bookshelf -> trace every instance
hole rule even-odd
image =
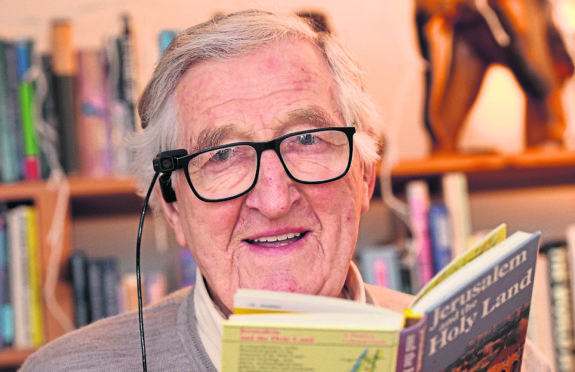
[[[69,180],[69,196],[63,232],[63,240],[62,253],[58,262],[58,280],[55,290],[55,297],[66,315],[72,318],[73,306],[71,288],[64,278],[64,271],[67,259],[72,249],[72,226],[77,216],[89,216],[130,212],[135,214],[139,205],[139,197],[135,195],[136,185],[135,180],[128,178],[111,178],[93,179],[78,177],[74,177]],[[50,258],[51,248],[47,239],[57,205],[58,189],[46,181],[30,181],[13,183],[0,183],[0,202],[32,202],[38,210],[38,221],[40,264],[42,282],[45,283]],[[18,367],[34,350],[5,349],[0,351],[0,370]],[[55,317],[49,310],[44,296],[43,301],[43,308],[45,323],[45,339],[50,341],[64,334],[67,330],[63,328]]]
[[[515,155],[495,154],[460,155],[451,157],[431,157],[423,159],[404,160],[392,168],[391,183],[394,194],[402,200],[405,196],[405,190],[408,182],[419,179],[427,182],[432,200],[442,200],[442,179],[445,174],[451,172],[462,172],[466,175],[472,231],[477,232],[486,231],[492,228],[495,223],[506,222],[510,231],[519,230],[530,231],[541,230],[543,241],[564,239],[567,226],[574,223],[572,215],[575,191],[575,151],[543,151]],[[400,230],[404,227],[403,223],[396,223]]]
[[[462,172],[467,174],[469,191],[501,190],[505,189],[575,184],[575,151],[555,151],[551,152],[537,152],[512,155],[498,154],[484,154],[431,157],[424,159],[402,161],[392,169],[392,176],[394,189],[400,192],[404,189],[405,183],[416,178],[425,179],[433,183],[442,175],[449,172]]]

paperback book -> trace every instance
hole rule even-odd
[[[501,225],[432,278],[402,313],[366,304],[340,299],[289,293],[242,289],[238,291],[234,299],[234,312],[224,324],[223,333],[222,368],[223,372],[240,371],[403,371],[408,372],[469,370],[472,366],[482,370],[519,370],[522,362],[535,270],[540,238],[540,233],[517,232],[506,238],[506,225]]]

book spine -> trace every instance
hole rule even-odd
[[[571,306],[572,314],[572,318],[574,322],[574,333],[575,331],[575,224],[571,224],[566,227],[565,234],[565,240],[567,249],[568,263],[570,283],[571,300],[572,302]]]
[[[451,262],[452,256],[452,248],[451,243],[452,239],[451,234],[449,213],[444,203],[434,203],[430,206],[428,216],[430,237],[433,256],[434,273],[437,273]]]
[[[98,260],[94,259],[88,259],[87,265],[88,279],[88,283],[89,305],[91,317],[91,322],[104,318],[104,303],[102,281],[102,275],[101,266]]]
[[[406,316],[406,327],[399,332],[398,348],[396,366],[396,372],[422,372],[425,343],[426,323],[427,319],[425,316],[419,319],[412,319]]]
[[[34,44],[32,40],[21,40],[16,43],[16,47],[18,55],[19,77],[19,91],[20,109],[22,129],[22,139],[24,154],[24,179],[29,180],[39,180],[41,177],[41,172],[38,142],[35,127],[35,120],[34,87],[33,82],[29,76],[29,72],[32,67],[32,63]]]
[[[120,305],[118,296],[120,283],[116,260],[113,258],[106,258],[101,260],[101,266],[103,287],[104,307],[104,315],[106,317],[115,315],[119,313]]]
[[[529,321],[528,336],[553,365],[556,359],[554,347],[551,304],[551,298],[549,276],[549,267],[545,253],[539,253],[537,259],[533,292],[533,302]],[[553,366],[552,371],[557,371]]]
[[[38,233],[37,229],[38,221],[36,207],[28,206],[26,210],[27,230],[28,267],[30,294],[29,300],[30,302],[30,329],[32,346],[37,347],[41,346],[45,342],[44,331],[44,321],[41,284],[40,266],[39,262]]]
[[[120,82],[120,93],[119,97],[127,109],[129,122],[129,130],[133,130],[136,129],[135,111],[135,85],[134,72],[135,68],[134,57],[134,51],[133,44],[134,44],[131,20],[128,14],[124,14],[122,17],[122,34],[119,40],[119,44],[122,64],[121,65],[121,74],[122,78]]]
[[[14,326],[14,338],[13,345],[17,348],[27,348],[32,347],[30,324],[30,305],[29,296],[30,290],[29,285],[28,262],[26,242],[27,236],[27,224],[25,212],[25,206],[18,206],[9,210],[8,215],[9,232],[10,236],[11,274],[11,289],[13,304]]]
[[[39,103],[39,118],[45,127],[44,134],[39,133],[41,162],[42,168],[42,179],[48,179],[50,175],[51,169],[60,168],[59,155],[59,141],[57,137],[58,125],[55,94],[54,80],[54,76],[52,64],[52,56],[49,54],[42,54],[40,58],[41,70],[41,75],[39,81],[43,84],[44,90],[38,89],[44,93],[38,97]]]
[[[23,162],[24,162],[22,138],[22,130],[20,109],[19,88],[18,54],[14,43],[6,43],[5,47],[6,65],[6,85],[7,89],[6,94],[6,101],[9,136],[9,150],[11,154],[8,159],[9,166],[3,170],[7,170],[5,181],[13,182],[23,179]]]
[[[97,178],[105,176],[111,173],[110,137],[109,129],[105,70],[104,57],[100,50],[79,50],[78,55],[78,76],[77,81],[78,101],[78,138],[81,161],[81,170],[85,175]]]
[[[135,85],[134,72],[135,66],[133,52],[133,35],[130,22],[128,15],[122,15],[122,32],[120,36],[111,41],[107,49],[107,55],[109,63],[109,71],[108,81],[110,92],[110,100],[109,107],[111,138],[113,157],[113,172],[120,175],[129,173],[129,169],[132,157],[132,153],[125,145],[124,140],[126,133],[132,132],[137,127],[135,113],[135,105],[134,101],[135,93]]]
[[[417,258],[417,270],[418,288],[422,287],[434,276],[433,263],[433,258],[431,249],[431,245],[429,237],[428,214],[430,200],[428,187],[426,181],[417,180],[408,182],[406,189],[408,203],[409,207],[411,228],[413,236],[414,253]]]
[[[451,229],[453,240],[452,244],[453,250],[452,257],[458,257],[468,248],[471,231],[471,222],[469,206],[469,199],[466,175],[463,173],[446,173],[442,178],[443,198],[450,215]]]
[[[69,273],[72,286],[72,291],[74,306],[74,322],[76,327],[79,328],[89,324],[90,320],[88,295],[87,272],[87,259],[84,253],[80,251],[74,251],[71,255],[68,262]]]
[[[551,242],[544,245],[541,250],[547,256],[551,301],[552,322],[557,372],[566,372],[575,370],[575,360],[574,329],[571,306],[572,306],[569,270],[568,264],[569,260],[565,242]]]
[[[70,22],[66,20],[55,20],[52,25],[52,49],[54,80],[54,85],[56,96],[56,103],[58,122],[58,132],[60,144],[60,161],[66,173],[73,174],[79,172],[80,157],[78,151],[77,141],[76,108],[76,98],[77,94],[76,89],[77,65],[76,57],[72,43],[72,26]]]
[[[5,325],[2,320],[3,306],[2,299],[4,296],[4,291],[5,289],[4,284],[7,280],[5,270],[4,271],[5,266],[4,261],[5,256],[5,252],[7,248],[7,238],[5,216],[3,212],[2,204],[0,204],[0,348],[4,348],[6,344],[5,335]]]
[[[0,244],[2,244],[3,248],[0,252],[0,272],[2,273],[3,277],[1,285],[2,287],[2,296],[0,299],[0,328],[2,336],[2,347],[10,347],[13,345],[14,335],[14,321],[12,307],[11,292],[10,245],[10,238],[7,211],[9,207],[4,203],[0,203],[0,215],[2,219],[4,235]]]
[[[8,85],[7,57],[6,53],[7,43],[0,39],[0,182],[10,182],[18,179],[18,163],[15,159],[14,153],[14,137],[12,133],[11,126],[8,116]]]

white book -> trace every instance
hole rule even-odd
[[[13,305],[14,323],[14,348],[28,348],[32,347],[30,316],[29,280],[28,263],[27,234],[27,206],[22,205],[9,210],[7,214],[9,237],[10,265],[11,269],[10,276],[10,282],[11,296]]]

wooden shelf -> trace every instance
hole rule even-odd
[[[25,350],[17,349],[5,349],[0,351],[0,365],[2,368],[11,367],[15,367],[21,365],[27,357],[31,355],[34,351],[34,349],[23,349]]]
[[[142,200],[136,193],[137,187],[136,181],[131,178],[89,179],[80,178],[72,178],[70,181],[70,201],[72,217],[77,218],[101,216],[123,215],[137,213],[141,212]]]
[[[109,195],[135,194],[137,185],[135,180],[131,178],[126,177],[124,178],[108,178],[96,179],[76,178],[72,178],[69,180],[70,186],[70,192],[73,197],[89,196],[94,197]]]
[[[392,172],[394,176],[401,176],[434,174],[458,171],[466,173],[480,171],[499,171],[509,169],[524,169],[539,168],[562,167],[575,167],[575,151],[550,151],[546,152],[533,152],[509,155],[503,154],[461,154],[449,156],[431,156],[424,159],[406,160],[394,167]]]
[[[113,178],[91,179],[79,177],[73,177],[68,180],[70,188],[70,193],[71,197],[112,195],[133,194],[136,192],[136,181],[131,178]],[[57,193],[57,187],[52,188],[49,181],[23,181],[14,183],[0,183],[0,200],[8,200],[33,199],[38,196],[48,193]]]
[[[34,181],[32,182],[4,183],[0,183],[0,200],[6,201],[17,200],[31,200],[46,194],[46,186],[45,182],[41,181]]]
[[[568,184],[575,184],[575,151],[541,151],[514,155],[496,154],[464,154],[449,156],[431,156],[424,159],[408,160],[404,161],[392,168],[392,178],[395,191],[401,192],[408,181],[415,179],[427,179],[432,183],[438,180],[442,174],[450,172],[461,172],[466,173],[470,191],[488,190]]]

